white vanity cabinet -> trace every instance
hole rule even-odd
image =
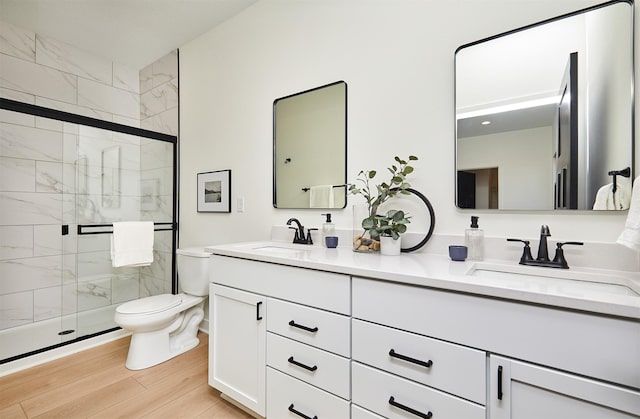
[[[422,271],[416,273],[412,283],[392,281],[404,266],[389,265],[394,269],[378,271],[357,265],[361,256],[331,272],[331,262],[324,263],[321,249],[296,262],[306,267],[288,266],[289,259],[272,257],[262,262],[240,257],[212,255],[211,266],[209,383],[226,395],[268,419],[316,418],[320,419],[435,418],[473,419],[558,418],[640,418],[640,321],[634,318],[592,313],[586,303],[584,311],[566,309],[552,296],[543,304],[521,301],[512,295],[474,294],[431,287],[422,282]]]
[[[353,404],[352,403],[351,410],[351,419],[384,419],[383,417],[364,409],[357,405]]]
[[[252,293],[216,284],[210,284],[210,324],[209,367],[209,384],[233,399],[262,416],[265,416],[265,364],[266,342],[266,297]]]
[[[210,360],[209,383],[226,395],[262,416],[273,418],[291,417],[348,418],[350,414],[351,297],[349,276],[340,274],[214,255],[211,257],[210,342]]]
[[[489,372],[490,378],[489,407],[489,419],[532,418],[560,419],[571,418],[585,418],[629,419],[640,417],[640,396],[637,392],[621,387],[511,359],[499,356],[491,355]]]
[[[459,358],[461,368],[465,358],[471,362],[473,352],[485,353],[488,358],[488,374],[466,366],[467,378],[461,376],[449,383],[431,376],[429,385],[445,390],[452,394],[486,407],[490,419],[525,418],[615,418],[640,417],[640,392],[634,389],[640,388],[640,321],[602,316],[408,285],[358,278],[354,278],[352,290],[354,326],[353,357],[354,361],[353,402],[384,416],[391,416],[370,404],[374,402],[360,395],[359,382],[371,383],[371,379],[359,379],[359,362],[417,380],[410,372],[394,371],[359,353],[358,323],[362,320],[370,328],[379,328],[383,325],[424,336],[436,343],[459,346],[460,353],[450,355]],[[485,403],[478,397],[477,378],[489,383],[489,398]],[[412,358],[433,360],[433,371],[439,362],[431,355],[413,354]],[[418,410],[430,409],[436,418],[436,409],[423,404]],[[389,335],[401,334],[400,340],[406,333],[392,330]],[[459,417],[477,417],[470,414]],[[379,377],[384,371],[376,370]]]
[[[389,418],[419,417],[481,419],[486,418],[486,352],[424,336],[411,329],[399,330],[398,325],[410,324],[405,316],[410,315],[417,316],[425,323],[442,321],[438,318],[423,317],[417,308],[398,309],[404,302],[395,300],[394,284],[384,284],[389,293],[386,297],[367,301],[361,301],[354,305],[352,328],[353,346],[352,359],[352,400],[355,405]],[[355,278],[354,282],[353,297],[355,303],[361,298],[371,298],[362,293],[362,288],[379,282]],[[404,291],[414,291],[409,287],[405,287]]]
[[[349,414],[351,378],[350,373],[350,316],[270,298],[268,304],[270,308],[270,315],[267,326],[267,418],[293,417],[348,418]],[[322,302],[318,300],[317,305],[323,306]]]

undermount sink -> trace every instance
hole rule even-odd
[[[586,297],[605,294],[636,297],[640,296],[640,286],[624,278],[589,272],[572,271],[561,269],[515,265],[505,265],[477,262],[467,271],[466,275],[482,278],[499,286],[507,286],[530,291]]]
[[[301,257],[306,253],[308,249],[297,248],[268,244],[266,245],[259,245],[251,249],[257,251],[258,251],[280,256],[295,257]]]

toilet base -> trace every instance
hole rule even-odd
[[[204,317],[203,302],[179,314],[169,326],[156,331],[133,333],[125,366],[131,370],[140,370],[159,364],[199,346],[199,340],[197,336],[198,326]]]

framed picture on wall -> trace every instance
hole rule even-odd
[[[197,173],[197,212],[214,212],[231,213],[231,170],[221,170],[201,173]]]

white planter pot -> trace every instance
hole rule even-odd
[[[392,256],[400,255],[401,251],[401,237],[395,240],[391,237],[380,237],[380,250],[381,254],[385,255]]]

